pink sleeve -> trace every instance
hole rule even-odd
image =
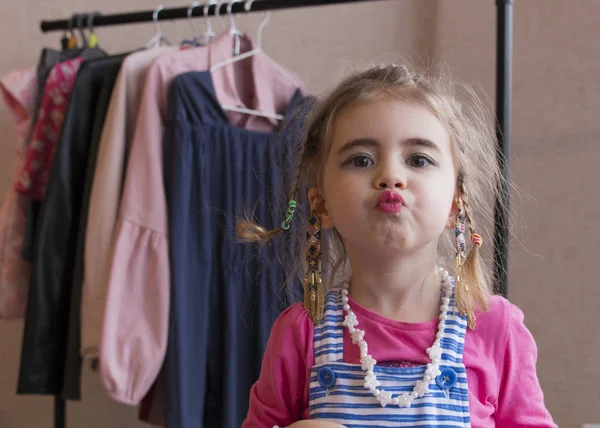
[[[166,353],[168,325],[170,273],[167,230],[167,211],[163,182],[162,159],[163,112],[167,107],[161,103],[167,98],[163,94],[168,86],[161,76],[157,67],[151,66],[147,74],[127,166],[123,193],[115,235],[107,290],[104,322],[100,347],[101,377],[109,395],[115,400],[126,404],[138,405],[158,375]]]
[[[495,417],[496,425],[507,428],[514,427],[537,427],[541,428],[556,427],[551,416],[545,406],[543,393],[536,372],[537,348],[534,338],[524,324],[524,316],[521,310],[511,304],[507,340],[503,361],[498,366],[501,370],[497,409]]]
[[[241,428],[271,428],[275,426],[286,426],[305,418],[308,407],[308,392],[310,371],[314,363],[313,350],[313,324],[301,303],[292,306],[281,314],[272,328],[266,350],[264,355],[260,377],[251,390],[249,410],[247,417]]]
[[[116,82],[114,86],[100,141],[90,200],[90,205],[86,233],[84,257],[85,262],[81,320],[81,352],[84,357],[97,357],[104,320],[106,297],[114,239],[118,219],[126,162],[134,135],[135,127],[146,76],[149,67],[153,60],[164,53],[177,49],[176,47],[161,47],[131,54],[123,62]]]

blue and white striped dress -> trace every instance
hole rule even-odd
[[[371,392],[363,387],[365,374],[360,365],[345,363],[343,354],[344,318],[343,307],[339,290],[333,290],[326,296],[325,319],[315,328],[314,339],[315,363],[311,371],[309,401],[311,419],[322,419],[341,424],[349,428],[376,427],[394,428],[399,427],[470,427],[470,419],[466,370],[462,361],[464,341],[467,325],[466,317],[460,316],[456,309],[453,294],[450,302],[441,345],[442,349],[441,376],[431,382],[429,391],[425,396],[414,399],[410,408],[389,404],[384,409]],[[422,380],[427,366],[405,368],[376,366],[373,370],[381,384],[379,388],[391,392],[394,397],[403,392],[411,392],[417,380]],[[364,338],[368,342],[368,330]]]

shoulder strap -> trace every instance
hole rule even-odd
[[[325,301],[325,312],[324,317],[320,324],[314,328],[314,348],[315,366],[329,362],[343,362],[343,308],[340,297],[340,293],[338,289],[334,289],[327,293]]]
[[[452,293],[445,323],[444,335],[441,341],[442,353],[442,360],[454,363],[462,363],[464,347],[464,342],[467,329],[467,317],[459,313],[455,300],[455,281],[452,277]]]

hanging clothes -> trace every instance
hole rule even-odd
[[[62,62],[74,59],[81,56],[84,52],[84,50],[80,48],[57,50],[50,48],[43,48],[41,52],[36,71],[37,79],[37,91],[35,96],[34,107],[35,109],[32,118],[32,123],[34,127],[40,116],[40,109],[43,100],[46,84],[51,73],[55,66]],[[89,59],[96,57],[100,57],[106,55],[98,49],[86,49],[85,52],[85,57]],[[34,128],[32,126],[26,140],[25,145],[28,146],[31,141]]]
[[[77,58],[81,53],[80,49],[57,50],[49,48],[44,48],[41,52],[36,73],[37,74],[38,88],[34,104],[34,111],[31,128],[25,143],[25,147],[29,146],[37,123],[39,119],[43,98],[47,81],[53,69],[61,62]],[[26,220],[26,235],[23,243],[22,254],[23,259],[30,262],[33,260],[33,247],[37,222],[41,206],[41,201],[28,198]],[[21,171],[23,167],[18,170]]]
[[[26,231],[27,199],[18,193],[11,186],[5,195],[0,213],[0,319],[22,318],[25,313],[28,285],[31,272],[31,265],[22,259],[21,254]],[[0,79],[0,92],[6,105],[14,118],[15,128],[17,139],[14,172],[16,175],[22,166],[27,137],[30,132],[31,120],[34,110],[35,95],[37,91],[37,81],[34,67],[15,71]]]
[[[83,283],[85,236],[85,232],[87,227],[91,189],[97,161],[101,134],[104,127],[107,111],[122,62],[122,55],[111,62],[109,57],[101,64],[94,64],[97,76],[103,76],[98,91],[98,100],[95,106],[95,114],[89,140],[89,148],[85,174],[79,219],[74,218],[72,225],[77,234],[77,241],[74,264],[69,323],[67,354],[64,385],[63,399],[71,395],[76,396],[80,395],[82,354],[81,353],[81,318]]]
[[[233,55],[234,38],[228,31],[208,46],[183,50],[157,58],[148,71],[130,153],[117,225],[106,297],[106,308],[100,348],[100,371],[105,386],[112,399],[136,406],[152,386],[163,363],[167,345],[170,275],[168,248],[167,212],[163,178],[163,147],[162,140],[167,107],[167,95],[173,78],[184,72],[203,70]],[[283,111],[297,87],[281,74],[280,69],[258,55],[253,73],[246,73],[237,81],[230,67],[219,69],[213,76],[216,93],[220,99],[230,105],[243,106],[237,85],[248,84],[251,75],[260,83],[250,85],[254,90],[253,96],[264,89],[271,95],[257,98],[263,103],[259,107],[267,111]],[[227,115],[231,123],[251,129],[273,129],[273,125],[263,120],[257,121],[239,113],[232,113]],[[253,49],[252,44],[245,42],[241,52]],[[140,302],[133,307],[127,302]]]
[[[39,118],[44,94],[47,81],[53,69],[61,62],[77,58],[83,54],[88,59],[105,56],[105,53],[98,49],[84,49],[78,48],[62,50],[57,50],[49,48],[44,48],[41,53],[36,72],[38,83],[31,129],[24,146],[28,147],[31,141],[32,135]],[[41,206],[41,201],[30,199],[28,204],[27,213],[27,226],[25,238],[22,251],[22,257],[26,260],[31,262],[33,258],[33,246],[37,222]]]
[[[171,265],[171,302],[167,359],[166,425],[181,428],[219,427],[239,428],[247,413],[251,386],[258,379],[263,354],[272,324],[281,311],[289,305],[282,287],[286,280],[284,268],[273,261],[278,259],[272,248],[236,243],[235,222],[250,210],[257,221],[266,228],[276,228],[283,216],[281,196],[289,193],[284,171],[293,170],[303,125],[303,116],[294,112],[305,110],[301,93],[298,89],[285,110],[289,121],[279,136],[274,132],[249,130],[231,124],[218,99],[209,72],[185,73],[175,79],[171,87],[169,110],[170,119],[165,137],[165,181],[169,211],[169,250]],[[255,107],[264,112],[262,98],[272,100],[274,96],[265,94],[267,85],[257,84]],[[261,58],[247,60],[256,67]],[[265,75],[254,74],[257,82]],[[251,120],[268,120],[251,115]]]
[[[83,59],[81,56],[77,58],[59,63],[51,72],[47,82],[41,107],[41,113],[32,135],[32,140],[26,152],[24,165],[15,184],[17,191],[33,199],[42,200],[44,195],[56,145],[59,139],[64,116],[76,76]]]
[[[124,55],[87,61],[79,69],[70,101],[64,89],[70,85],[66,81],[59,93],[49,79],[47,87],[56,99],[51,104],[55,106],[69,105],[64,116],[55,114],[55,120],[64,118],[59,144],[57,145],[39,224],[39,231],[35,246],[33,273],[28,301],[23,340],[18,390],[19,394],[55,394],[70,399],[79,399],[80,395],[78,381],[74,388],[65,388],[64,381],[66,367],[70,309],[77,241],[77,229],[80,212],[92,130],[96,113],[99,108],[107,109],[107,105],[99,106],[97,102],[105,77],[115,67],[119,67]],[[32,189],[45,190],[45,179],[38,180]],[[82,63],[82,57],[72,61],[71,67]],[[54,154],[54,148],[46,146],[46,155]],[[76,358],[77,365],[74,369],[78,374],[81,362]],[[33,147],[38,137],[34,131]],[[52,123],[52,130],[58,123]]]
[[[85,261],[81,315],[81,353],[83,357],[97,358],[104,317],[106,285],[108,278],[113,241],[127,160],[136,122],[136,118],[140,103],[147,70],[153,60],[159,56],[177,49],[172,47],[161,47],[133,53],[124,60],[113,91],[100,143],[90,200],[88,221],[85,236],[85,248],[84,255]]]

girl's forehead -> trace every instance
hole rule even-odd
[[[350,104],[339,112],[332,125],[331,144],[337,146],[346,143],[348,139],[359,138],[369,138],[380,139],[385,141],[393,139],[416,139],[430,140],[440,145],[449,146],[450,142],[450,137],[446,129],[439,119],[425,106],[413,101],[399,99],[391,97],[381,99],[361,101]]]

